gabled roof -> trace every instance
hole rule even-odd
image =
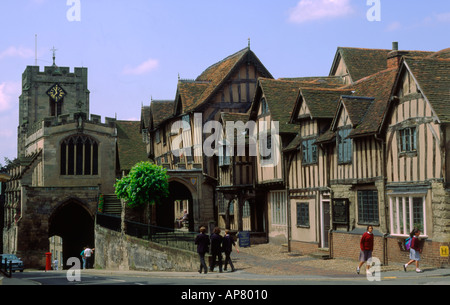
[[[291,122],[294,123],[297,119],[301,104],[304,103],[306,104],[310,112],[310,118],[326,118],[333,119],[336,109],[339,100],[342,95],[352,95],[352,89],[335,89],[313,88],[305,88],[301,87],[291,118]]]
[[[440,121],[446,123],[450,123],[450,59],[440,59],[446,57],[433,57],[431,58],[406,58],[404,61],[404,65],[409,69],[416,80],[417,80],[419,88],[431,105]]]
[[[244,123],[247,123],[249,119],[249,114],[245,113],[233,113],[221,112],[221,121],[225,123],[229,121],[233,122],[237,122],[240,121]]]
[[[141,161],[148,161],[145,143],[142,141],[142,137],[140,133],[140,126],[141,122],[137,121],[116,121],[117,135],[117,156],[120,170],[129,170],[137,163]]]
[[[172,117],[173,117],[174,101],[168,100],[152,100],[150,106],[150,129],[154,129],[159,126],[162,122]]]
[[[371,107],[375,101],[374,98],[363,97],[353,96],[342,96],[340,100],[332,123],[329,130],[327,131],[318,138],[316,142],[319,143],[328,143],[334,141],[337,128],[337,123],[344,107],[347,112],[353,128],[349,136],[352,136],[353,133],[358,126],[363,123],[366,118],[370,121],[370,116],[368,116],[368,111]]]
[[[265,78],[259,78],[258,81],[257,90],[255,95],[255,99],[252,104],[251,113],[251,117],[256,117],[260,101],[261,96],[264,95],[268,106],[272,121],[278,121],[281,134],[282,133],[295,133],[299,131],[299,126],[294,124],[290,124],[290,119],[298,95],[299,89],[302,83],[301,81],[278,80]]]
[[[343,59],[353,82],[355,82],[366,77],[387,69],[388,67],[387,60],[389,53],[393,50],[385,49],[378,49],[356,48],[338,47],[330,72],[330,76],[334,75],[339,64],[340,59]],[[400,51],[404,56],[421,57],[426,57],[431,55],[435,52],[419,51]]]
[[[338,108],[338,113],[336,119],[339,117],[339,110],[344,106],[349,116],[349,118],[353,128],[357,127],[362,123],[368,112],[368,110],[374,102],[374,98],[365,97],[351,96],[342,96]],[[335,128],[334,124],[332,128]]]
[[[179,97],[181,98],[182,106],[182,112],[185,113],[193,111],[207,102],[213,97],[215,93],[219,91],[225,83],[237,70],[244,63],[253,63],[257,68],[259,73],[265,77],[273,78],[269,71],[266,69],[254,53],[247,47],[210,66],[204,71],[193,81],[181,81],[178,83],[177,96],[177,103],[176,107],[178,107]]]
[[[141,108],[141,112],[140,123],[141,121],[140,128],[141,133],[143,129],[150,129],[150,106],[142,106]]]
[[[368,77],[364,78],[357,82],[351,85],[351,87],[354,91],[354,96],[362,96],[374,98],[374,101],[368,110],[366,111],[371,114],[364,120],[352,131],[351,136],[360,136],[378,133],[380,130],[383,119],[387,111],[390,97],[395,81],[398,72],[398,68],[392,68],[377,73]]]
[[[203,81],[199,81],[179,80],[177,88],[177,92],[174,107],[174,113],[175,115],[189,112],[195,109],[196,105],[198,104],[201,97],[205,90],[210,86],[210,82]]]

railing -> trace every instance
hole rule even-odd
[[[180,249],[196,252],[196,248],[194,241],[197,233],[183,231],[172,228],[167,228],[149,225],[141,223],[125,220],[125,234],[150,241],[160,244]],[[101,226],[114,231],[121,232],[121,218],[117,216],[103,214],[101,213],[97,213],[97,224]]]

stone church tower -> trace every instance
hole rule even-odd
[[[94,220],[100,194],[114,194],[117,131],[115,119],[106,118],[102,124],[100,116],[89,114],[88,68],[75,68],[73,72],[67,67],[58,67],[53,57],[53,65],[44,67],[44,71],[40,71],[39,66],[28,66],[22,76],[22,93],[19,100],[18,154],[10,173],[12,180],[7,183],[5,201],[5,222],[3,230],[3,253],[14,253],[23,259],[27,268],[42,268],[45,263],[45,254],[49,248],[49,237],[60,236],[63,240],[64,262],[70,257],[78,257],[84,246],[94,247]]]

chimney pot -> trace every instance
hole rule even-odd
[[[399,43],[397,42],[393,42],[392,45],[392,50],[394,51],[398,51],[398,49]]]

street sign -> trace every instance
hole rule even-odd
[[[250,247],[250,232],[248,231],[242,231],[238,233],[239,241],[239,247],[243,248],[248,247]]]
[[[449,247],[447,246],[441,246],[440,249],[440,253],[441,257],[449,257]]]

